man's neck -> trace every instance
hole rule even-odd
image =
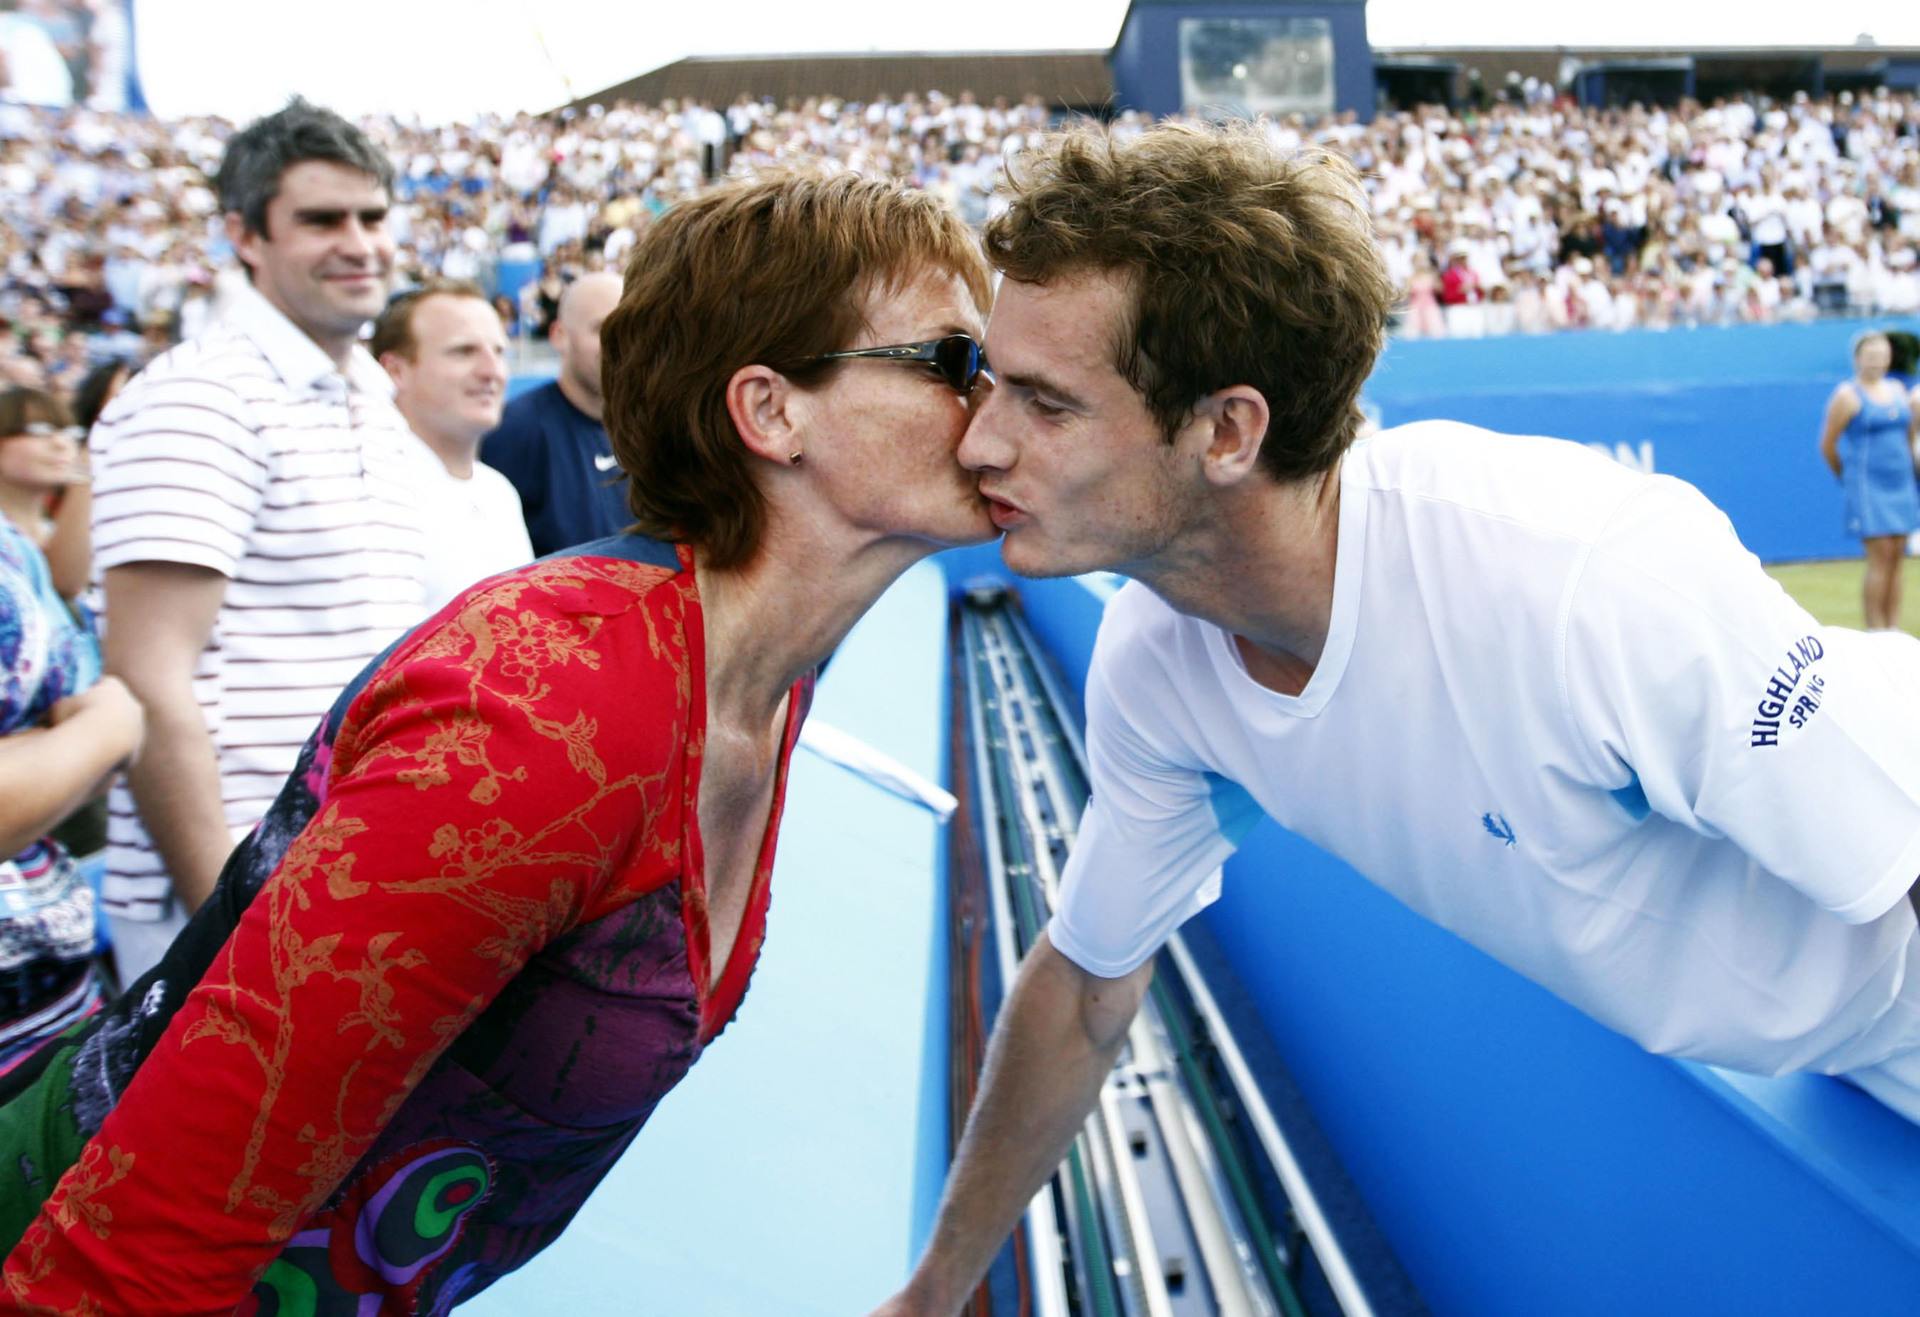
[[[424,425],[412,416],[407,416],[403,408],[403,415],[416,436],[437,456],[449,474],[458,479],[471,479],[474,473],[480,435],[452,434]]]
[[[1230,492],[1214,503],[1205,524],[1129,574],[1140,580],[1176,610],[1221,627],[1233,636],[1254,679],[1286,694],[1297,694],[1320,661],[1331,627],[1340,512],[1340,484],[1338,467],[1323,476],[1283,486],[1260,482]]]
[[[591,393],[576,382],[570,375],[563,371],[556,381],[564,397],[577,409],[595,421],[603,421],[603,398],[597,393]]]
[[[252,288],[284,318],[318,347],[342,373],[346,372],[353,349],[359,341],[359,326],[350,332],[342,334],[325,334],[298,319],[269,292],[257,283],[251,283]]]

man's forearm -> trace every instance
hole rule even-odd
[[[1028,1203],[1053,1173],[1096,1100],[1144,992],[1150,968],[1120,980],[1094,979],[1075,967],[1042,939],[1028,956],[996,1026],[986,1060],[982,1087],[973,1107],[950,1176],[931,1243],[906,1292],[912,1313],[957,1314]]]
[[[148,718],[147,749],[128,773],[128,782],[145,828],[171,878],[175,893],[191,913],[209,896],[232,847],[231,832],[224,817],[216,756],[203,714],[189,688],[183,700],[178,693],[144,697]]]

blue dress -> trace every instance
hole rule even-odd
[[[1904,392],[1893,403],[1872,402],[1854,383],[1849,385],[1862,406],[1840,438],[1839,450],[1846,501],[1846,530],[1851,535],[1865,537],[1908,534],[1920,528],[1920,484],[1916,483],[1913,457],[1908,445],[1910,406]]]
[[[30,1053],[38,1044],[96,1008],[100,999],[90,963],[96,935],[93,893],[64,849],[50,838],[41,838],[16,855],[0,855],[0,1074]],[[55,590],[45,556],[6,519],[0,516],[0,737],[44,725],[53,704],[94,684],[102,673],[98,646],[90,626],[75,616]]]

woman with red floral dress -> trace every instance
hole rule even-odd
[[[545,1247],[740,1005],[764,932],[786,767],[818,665],[886,586],[924,555],[992,535],[985,505],[955,459],[980,361],[986,275],[970,234],[934,201],[878,180],[787,174],[732,185],[677,207],[651,228],[632,257],[622,301],[603,329],[608,432],[631,482],[637,529],[478,584],[398,643],[339,697],[265,820],[231,857],[216,892],[159,965],[99,1016],[43,1049],[0,1088],[0,1227],[16,1240],[0,1282],[0,1311],[99,1313],[445,1313]]]

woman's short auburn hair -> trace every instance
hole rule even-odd
[[[1259,461],[1275,480],[1299,480],[1329,471],[1352,441],[1360,423],[1358,396],[1381,351],[1395,292],[1377,247],[1358,173],[1345,158],[1324,150],[1275,151],[1258,126],[1167,123],[1130,138],[1087,125],[1045,139],[1013,162],[1006,188],[1010,206],[985,228],[986,257],[1010,280],[1040,285],[1088,273],[1117,275],[1132,285],[1132,315],[1115,328],[1114,365],[1142,397],[1169,441],[1204,397],[1226,387],[1248,384],[1265,396],[1271,419]]]
[[[673,207],[650,226],[630,254],[622,296],[602,326],[604,421],[614,452],[629,476],[629,503],[640,533],[692,544],[711,566],[733,568],[753,558],[764,530],[765,500],[727,407],[727,385],[737,370],[749,365],[765,365],[804,383],[822,378],[839,363],[817,363],[818,356],[849,346],[863,326],[863,303],[871,292],[902,288],[926,273],[958,275],[983,310],[990,300],[990,274],[973,235],[954,212],[936,197],[881,179],[806,170],[775,170],[728,184]]]

